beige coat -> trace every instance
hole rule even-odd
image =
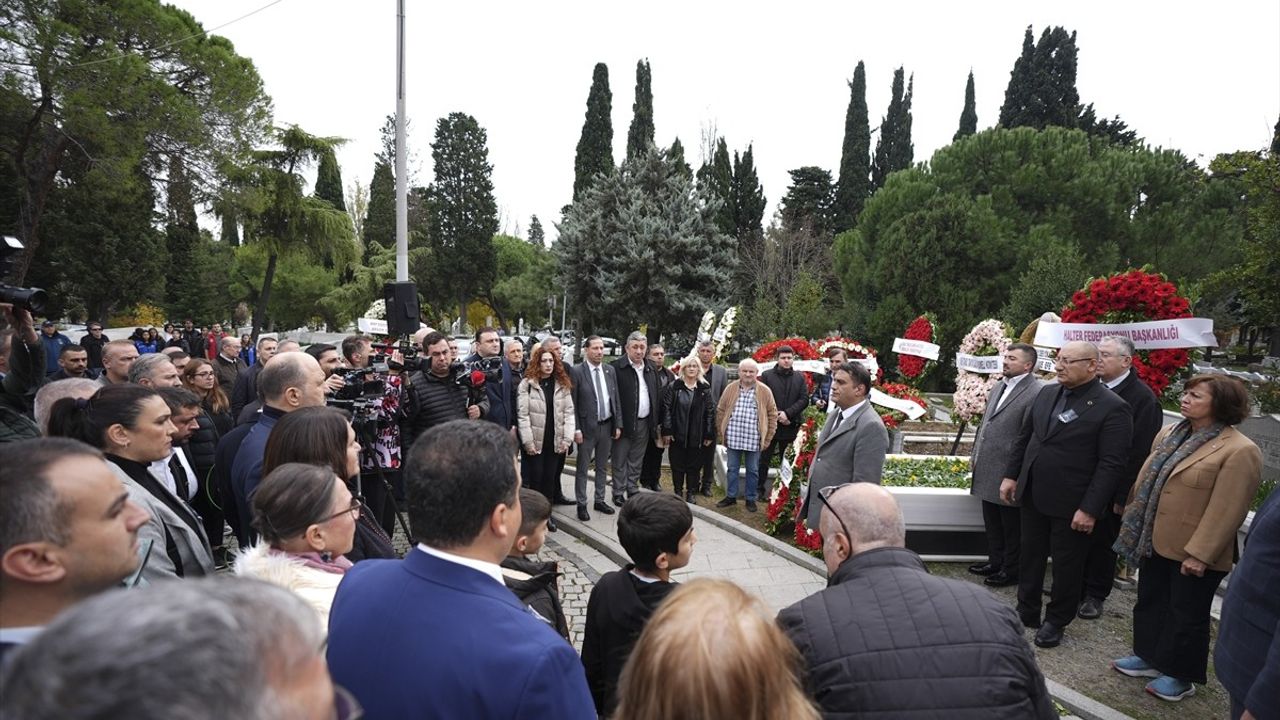
[[[521,380],[516,392],[517,422],[521,446],[528,450],[533,447],[536,452],[541,450],[546,427],[546,410],[545,393],[538,383],[525,378]],[[555,444],[557,448],[566,447],[571,444],[576,430],[575,410],[571,389],[557,382],[553,395],[555,431]]]
[[[777,410],[772,391],[758,379],[755,383],[755,393],[757,409],[759,434],[762,442],[760,451],[768,447],[777,429]],[[728,423],[739,396],[740,388],[740,381],[735,380],[726,387],[718,403],[716,419],[718,440],[721,445],[725,445]]]
[[[1225,572],[1232,568],[1236,534],[1244,519],[1261,481],[1261,452],[1255,444],[1234,427],[1227,427],[1213,440],[1202,446],[1176,466],[1165,483],[1158,503],[1153,533],[1153,549],[1158,555],[1180,562],[1191,556],[1207,564],[1210,569]],[[1165,439],[1175,425],[1168,425],[1156,436],[1153,447]],[[1143,478],[1150,464],[1150,456],[1137,477]],[[1129,497],[1130,503],[1137,487],[1136,483]]]

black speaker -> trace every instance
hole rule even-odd
[[[384,297],[386,308],[386,319],[388,326],[388,335],[405,335],[415,333],[419,328],[419,318],[420,312],[416,285],[411,282],[389,282],[384,285]]]

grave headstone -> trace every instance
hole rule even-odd
[[[1248,418],[1239,425],[1239,430],[1252,440],[1261,450],[1263,458],[1263,465],[1262,476],[1263,480],[1280,480],[1280,415],[1272,414]]]

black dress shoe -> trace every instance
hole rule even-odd
[[[1000,570],[999,566],[994,565],[988,562],[971,565],[968,568],[968,572],[980,576],[989,576],[995,574]]]
[[[703,488],[700,492],[702,496],[709,498],[713,497],[713,493],[709,487],[707,488]]]
[[[730,497],[726,497],[715,503],[716,507],[720,508],[724,508],[734,506],[736,503],[736,498]]]
[[[575,505],[576,501],[568,498],[562,495],[560,495],[553,500],[554,505],[564,506]]]
[[[747,511],[753,513],[757,512],[757,505],[755,501],[748,499],[745,505]]]
[[[1032,616],[1028,614],[1019,613],[1019,617],[1021,622],[1026,628],[1035,629],[1041,628],[1043,624],[1038,615]]]
[[[594,509],[602,513],[607,515],[611,515],[615,513],[615,510],[607,504],[602,501],[594,503]]]
[[[1003,571],[999,571],[986,577],[983,581],[985,585],[992,587],[1005,587],[1017,585],[1019,581],[1018,577],[1011,576]]]
[[[1103,600],[1091,597],[1086,597],[1079,606],[1077,616],[1082,619],[1089,620],[1098,619],[1102,613]]]
[[[585,522],[590,520],[590,515],[585,507],[580,507],[577,511],[577,516],[579,520]]]
[[[626,499],[624,495],[615,495],[612,499],[613,504],[618,507],[620,507],[624,504]]]
[[[550,532],[558,532],[558,526],[555,522],[553,518],[548,518],[547,523],[547,530]]]
[[[1051,648],[1059,646],[1063,638],[1064,628],[1056,625],[1050,622],[1045,622],[1037,632],[1034,637],[1034,643],[1037,647],[1044,648]]]

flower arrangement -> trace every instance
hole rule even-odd
[[[954,407],[957,417],[965,423],[974,424],[980,419],[985,410],[988,393],[1000,380],[1000,375],[986,375],[963,370],[957,370],[956,391],[953,397]],[[1008,329],[1000,320],[988,319],[977,324],[961,341],[959,352],[974,355],[1002,355],[1011,343]]]
[[[912,355],[899,355],[897,361],[899,373],[908,383],[917,384],[922,377],[928,365],[932,362],[926,358]],[[927,313],[916,317],[908,326],[903,335],[903,339],[916,340],[933,343],[935,335],[935,321],[931,314]]]
[[[1112,324],[1192,317],[1189,300],[1179,294],[1176,286],[1160,274],[1137,269],[1107,277],[1091,279],[1082,290],[1076,291],[1062,311],[1062,322]],[[1133,367],[1139,378],[1148,384],[1157,396],[1163,395],[1175,378],[1186,370],[1190,363],[1190,355],[1185,349],[1164,349],[1160,350],[1139,350],[1133,359]]]
[[[878,386],[879,390],[892,397],[910,400],[927,409],[927,403],[921,393],[915,388],[905,384],[897,383],[883,383]],[[886,427],[891,430],[896,429],[909,418],[906,414],[898,410],[877,406],[881,417]]]
[[[806,409],[796,441],[783,455],[782,462],[792,462],[790,481],[786,483],[779,477],[774,483],[766,509],[766,531],[777,538],[787,531],[787,526],[795,520],[800,502],[800,489],[806,480],[815,454],[819,430],[825,420],[825,413],[813,407]]]
[[[875,370],[875,383],[883,381],[883,370],[876,361],[877,355],[874,349],[844,337],[830,336],[816,342],[816,351],[820,357],[825,357],[830,349],[837,347],[844,348],[851,359],[870,359]]]
[[[752,354],[752,358],[759,363],[770,362],[774,360],[778,349],[784,345],[789,347],[794,351],[797,358],[801,360],[817,360],[821,357],[808,340],[798,337],[792,337],[778,340],[764,344]],[[807,391],[811,394],[814,389],[814,381],[811,373],[804,371],[803,375],[807,386]]]

